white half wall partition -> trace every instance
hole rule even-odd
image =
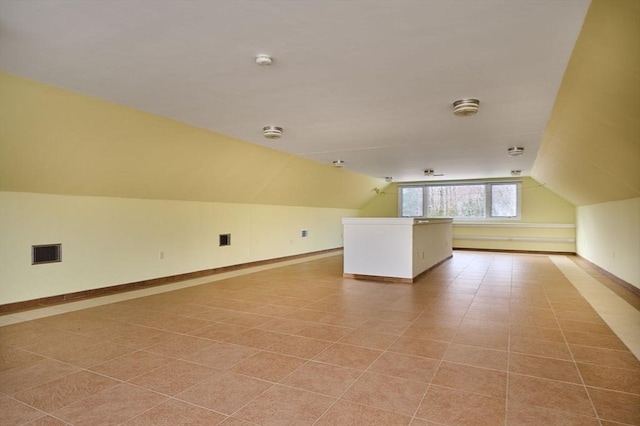
[[[452,219],[398,218],[343,218],[344,242],[344,268],[343,275],[347,277],[412,283],[417,276],[452,256]]]

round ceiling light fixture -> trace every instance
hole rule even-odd
[[[511,147],[509,148],[508,149],[508,155],[514,157],[523,155],[524,151],[524,147]]]
[[[332,163],[334,167],[340,168],[344,167],[345,163],[343,160],[334,160]]]
[[[462,99],[454,102],[453,105],[454,111],[454,115],[459,116],[463,116],[461,117],[475,115],[479,109],[479,105],[480,101],[477,99]]]
[[[279,139],[282,135],[283,131],[283,127],[273,126],[267,126],[263,127],[263,134],[265,138],[270,139]]]
[[[264,54],[261,54],[257,55],[255,60],[258,65],[265,66],[269,66],[273,63],[273,59],[270,55]]]

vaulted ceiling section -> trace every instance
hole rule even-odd
[[[640,197],[640,0],[593,0],[578,37],[588,0],[539,1],[321,2],[166,2],[150,11],[147,2],[17,2],[0,0],[0,53],[3,75],[0,84],[0,186],[1,190],[105,196],[353,208],[365,206],[389,175],[405,181],[423,179],[424,167],[447,173],[442,179],[508,177],[511,168],[519,168],[577,206]],[[468,95],[482,98],[479,115],[462,119],[451,114],[451,101]],[[283,53],[269,70],[252,63],[254,54],[270,46]],[[260,132],[263,124],[284,124],[286,136],[277,141],[265,140]],[[522,158],[507,157],[506,148],[514,144],[527,147]],[[348,169],[335,169],[328,164],[342,155]],[[285,18],[265,32],[264,17]]]
[[[586,205],[640,197],[640,2],[625,0],[594,0],[591,5],[565,74],[531,175],[575,205]]]
[[[0,189],[9,191],[134,198],[324,207],[359,208],[374,196],[373,188],[385,184],[383,180],[341,169],[194,127],[169,119],[7,74],[0,74]]]

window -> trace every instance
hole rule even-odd
[[[423,213],[423,187],[401,187],[401,206],[402,212],[401,216],[412,217],[420,217],[425,216]]]
[[[518,189],[516,184],[510,183],[512,184],[491,184],[491,217],[514,217],[518,216],[517,206],[518,196],[517,197]]]
[[[517,219],[520,215],[520,182],[489,182],[485,183],[439,184],[400,186],[399,197],[400,217],[451,217],[461,219],[475,220],[480,219]]]
[[[448,186],[426,186],[425,190],[427,194],[427,217],[454,217],[477,218],[484,218],[486,209],[486,197],[484,185],[450,185]]]

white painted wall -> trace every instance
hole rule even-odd
[[[577,252],[581,256],[611,273],[635,286],[640,288],[640,197],[626,200],[577,207]]]
[[[567,252],[576,253],[576,231],[574,223],[537,223],[513,222],[508,223],[486,221],[488,222],[458,222],[453,224],[453,239],[455,248],[532,251]]]
[[[427,225],[418,225],[413,227],[413,277],[432,267],[452,255],[452,225],[449,221],[445,223],[431,223]]]
[[[413,246],[412,219],[403,218],[375,219],[371,218],[355,219],[343,219],[344,239],[344,266],[343,270],[345,274],[366,275],[385,277],[412,278],[412,254]]]
[[[10,192],[0,192],[0,304],[15,302],[144,280],[201,270],[334,248],[342,246],[342,216],[357,216],[358,210],[344,209],[176,201],[54,195]],[[31,245],[62,243],[62,262],[31,266]],[[218,235],[231,233],[231,247],[218,247]],[[308,229],[309,235],[304,239],[299,235],[302,228]],[[164,259],[160,259],[160,252],[164,252]]]

